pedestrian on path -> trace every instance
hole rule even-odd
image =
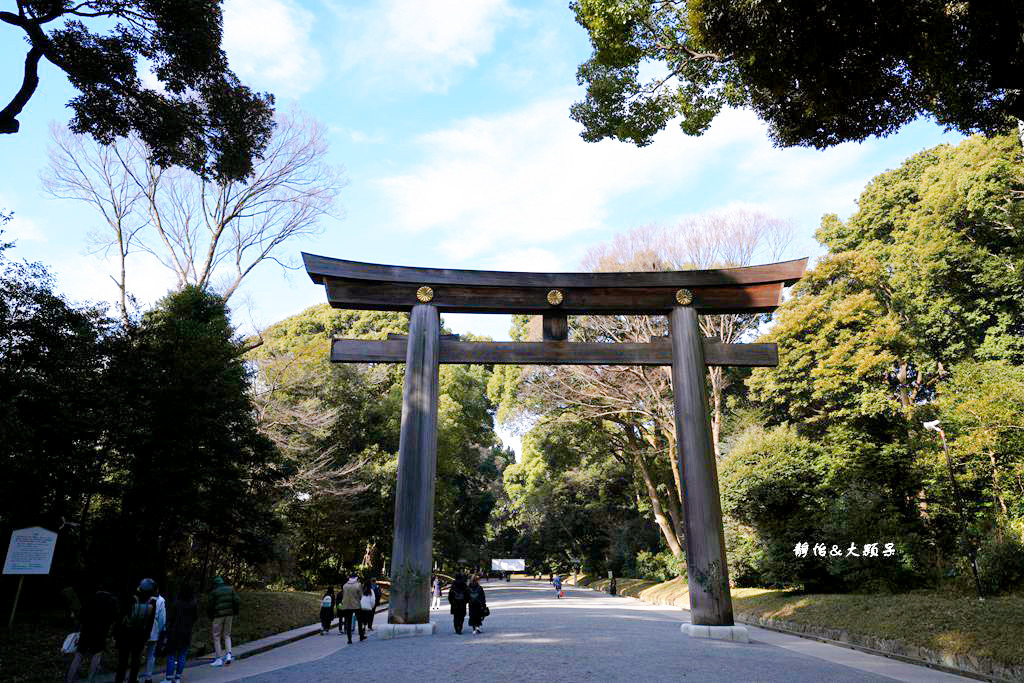
[[[552,583],[554,587],[556,594],[556,598],[561,598],[562,582],[560,575],[556,575],[553,580]]]
[[[441,605],[442,587],[440,577],[435,574],[432,581],[432,600],[431,609],[440,609]]]
[[[343,631],[348,638],[348,643],[352,643],[353,620],[360,608],[360,600],[362,593],[362,586],[356,574],[352,573],[342,588],[339,604],[339,636]]]
[[[320,611],[321,631],[321,635],[325,635],[329,633],[332,620],[333,620],[335,595],[334,594],[333,586],[330,586],[322,597]]]
[[[359,627],[359,636],[361,641],[366,639],[366,629],[370,622],[375,606],[375,597],[369,580],[368,578],[363,580],[362,591],[360,598],[360,609],[358,613]]]
[[[371,579],[370,582],[374,597],[374,607],[369,616],[369,619],[367,627],[369,631],[373,631],[373,622],[376,611],[378,608],[381,601],[381,597],[382,591],[376,579]]]
[[[146,658],[144,678],[146,683],[152,683],[152,680],[155,667],[157,642],[160,636],[161,632],[165,630],[167,618],[165,598],[160,594],[158,586],[156,587],[155,604],[155,616],[147,642],[146,649]]]
[[[118,617],[118,600],[113,594],[100,590],[87,600],[80,613],[80,634],[76,652],[67,673],[66,679],[67,683],[77,682],[81,662],[85,659],[89,659],[88,682],[92,683],[98,670],[110,631]]]
[[[489,614],[489,610],[486,605],[486,599],[484,590],[479,583],[479,575],[474,574],[471,579],[467,591],[467,596],[469,616],[469,624],[473,629],[474,635],[483,632],[481,628],[483,619]]]
[[[167,629],[167,659],[164,683],[180,683],[186,663],[186,658],[192,639],[193,628],[198,615],[198,603],[191,585],[186,585],[180,590],[169,611]]]
[[[142,580],[131,598],[125,601],[126,607],[124,615],[115,632],[115,636],[118,652],[118,665],[114,683],[124,683],[128,681],[134,683],[138,680],[142,651],[146,644],[155,619],[156,609],[156,582],[147,578]]]
[[[232,652],[231,631],[233,618],[239,615],[240,607],[240,601],[237,592],[218,575],[213,581],[213,588],[209,594],[207,610],[212,622],[212,634],[216,659],[210,665],[216,667],[232,664],[233,656]],[[223,649],[221,641],[223,636]]]
[[[461,634],[466,613],[467,607],[467,587],[463,575],[459,573],[455,575],[452,586],[449,591],[448,597],[450,604],[450,611],[453,616],[453,623],[456,634]]]

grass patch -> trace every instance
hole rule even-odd
[[[1024,665],[1024,596],[1019,594],[990,597],[983,602],[974,597],[933,590],[925,590],[889,595],[831,594],[804,594],[774,590],[740,589],[734,599],[734,610],[822,627],[843,629],[849,632],[898,641],[944,653],[988,657],[1007,665],[1017,666]]]
[[[810,594],[791,591],[748,588],[734,588],[731,593],[735,612],[786,620],[815,627],[844,630],[850,633],[897,641],[943,653],[991,658],[1005,665],[1024,666],[1024,594],[1020,593],[987,598],[982,602],[973,596],[938,590],[922,590],[899,594]],[[650,603],[689,608],[688,586],[684,579],[678,578],[661,584],[634,579],[619,579],[620,592],[625,595],[634,595]],[[606,588],[607,578],[590,583],[590,587]]]
[[[0,629],[0,670],[4,681],[12,683],[51,683],[64,678],[72,656],[59,653],[64,638],[71,630],[62,610],[42,611],[26,609],[18,612],[13,633]],[[233,622],[232,631],[233,646],[299,627],[316,623],[319,618],[320,593],[299,592],[241,591],[239,595],[241,603],[240,614]],[[202,656],[212,651],[212,639],[210,621],[206,615],[205,603],[201,601],[199,617],[194,628],[190,657]],[[112,671],[116,669],[117,657],[111,638],[104,656],[101,671]],[[158,668],[161,672],[166,660],[158,660]]]

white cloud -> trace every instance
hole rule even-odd
[[[379,180],[400,227],[413,232],[436,231],[445,235],[440,247],[456,261],[483,253],[499,242],[533,246],[554,242],[569,235],[604,228],[609,209],[616,200],[629,192],[654,185],[684,186],[698,174],[703,160],[713,157],[722,146],[746,134],[742,128],[713,131],[700,140],[672,133],[645,149],[610,141],[590,145],[578,137],[578,125],[568,118],[568,101],[560,99],[538,103],[508,115],[460,121],[450,128],[422,136],[416,141],[425,150],[427,160],[407,173]]]
[[[515,14],[505,0],[375,0],[369,7],[354,10],[342,5],[336,5],[343,32],[343,63],[345,68],[371,81],[387,81],[390,87],[407,87],[430,92],[445,92],[458,70],[476,66],[478,57],[492,50],[496,32],[504,21]]]
[[[500,116],[466,119],[416,138],[412,147],[420,149],[423,160],[402,173],[376,180],[395,227],[419,235],[429,234],[448,262],[487,262],[488,254],[501,254],[499,269],[520,270],[576,269],[564,245],[593,243],[646,222],[671,223],[677,216],[739,206],[757,207],[798,223],[798,242],[806,248],[823,212],[852,212],[856,197],[876,169],[868,168],[872,149],[868,144],[849,143],[826,150],[774,148],[761,122],[749,111],[725,110],[703,137],[686,136],[673,124],[645,149],[613,141],[587,143],[578,138],[579,126],[568,118],[569,100],[553,98]]]
[[[292,0],[227,0],[224,5],[224,32],[223,45],[231,67],[242,81],[257,89],[268,89],[280,96],[295,97],[312,89],[323,76],[322,59],[309,38],[316,19],[312,13],[300,7]]]

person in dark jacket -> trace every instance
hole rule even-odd
[[[109,633],[119,614],[118,599],[112,594],[102,590],[97,592],[87,600],[80,613],[80,634],[77,649],[67,674],[67,683],[78,681],[79,668],[83,659],[90,659],[88,681],[93,681],[99,666]]]
[[[198,604],[193,589],[187,585],[181,589],[171,608],[167,628],[167,659],[165,679],[165,683],[173,682],[180,683],[185,666],[187,653],[191,644],[193,628],[198,615]]]
[[[474,634],[480,633],[482,622],[487,613],[486,600],[484,590],[479,583],[479,576],[474,574],[471,579],[467,589],[467,597],[469,616],[469,624],[473,629]]]
[[[454,577],[453,583],[449,591],[448,598],[450,605],[450,611],[453,616],[453,621],[454,629],[457,634],[461,634],[466,613],[467,605],[467,588],[464,576],[460,573]]]
[[[233,618],[239,614],[240,602],[237,592],[219,576],[213,579],[213,588],[209,594],[208,605],[208,614],[212,623],[212,633],[216,658],[211,665],[215,667],[230,665],[233,659],[232,651],[231,632]],[[222,651],[221,637],[224,641]]]
[[[325,593],[321,600],[320,616],[321,624],[321,635],[326,635],[330,630],[331,623],[333,619],[335,597],[332,585]]]
[[[123,602],[126,606],[122,619],[115,628],[115,639],[118,651],[118,665],[114,683],[137,682],[141,661],[142,650],[146,646],[156,615],[156,582],[147,578],[141,581],[134,595]]]

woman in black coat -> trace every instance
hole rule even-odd
[[[454,630],[458,634],[462,633],[463,624],[466,614],[468,594],[464,576],[460,573],[455,575],[453,583],[449,591],[448,598],[451,606],[450,610],[453,617]]]
[[[467,589],[467,596],[469,615],[469,624],[473,629],[474,634],[480,633],[483,619],[489,612],[486,606],[486,599],[483,588],[479,584],[479,575],[473,575]]]
[[[336,598],[333,589],[331,585],[322,597],[321,602],[320,616],[321,624],[321,635],[326,635],[330,630],[333,619]]]
[[[185,586],[180,592],[171,609],[167,630],[168,634],[166,680],[180,681],[182,676],[188,651],[191,644],[193,627],[197,617],[198,609],[197,601],[191,587]]]

